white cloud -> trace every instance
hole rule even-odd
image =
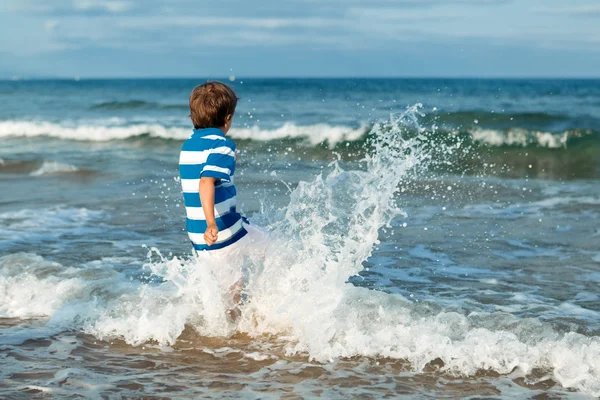
[[[234,31],[204,34],[196,34],[185,44],[193,46],[224,46],[235,47],[260,46],[278,46],[301,45],[309,45],[313,48],[322,47],[355,48],[363,45],[351,40],[347,36],[341,35],[321,35],[317,33],[279,33],[275,34],[269,31],[245,30]]]
[[[5,4],[7,11],[13,13],[19,13],[32,15],[41,14],[66,15],[90,11],[101,11],[116,14],[127,12],[134,8],[134,4],[129,0],[51,0],[53,1],[46,0],[45,2],[33,0],[2,0]]]
[[[86,11],[91,10],[103,10],[107,11],[111,13],[120,13],[125,12],[131,9],[132,7],[131,3],[125,1],[97,0],[73,0],[73,5],[76,10]]]
[[[554,8],[550,7],[537,7],[535,10],[540,13],[555,15],[585,16],[596,17],[600,15],[600,5],[585,5],[587,6],[563,7],[558,7]]]
[[[494,41],[506,45],[541,47],[550,45],[566,48],[579,41],[581,48],[597,46],[584,38],[600,36],[599,28],[589,19],[582,19],[580,24],[573,23],[572,15],[600,12],[600,7],[588,1],[588,6],[567,7],[557,0],[524,0],[520,2],[504,0],[373,0],[368,2],[356,0],[289,0],[283,8],[274,7],[269,0],[256,1],[252,3],[221,0],[215,3],[175,0],[160,2],[155,0],[54,0],[50,5],[38,6],[35,0],[0,0],[7,2],[9,10],[18,12],[5,18],[4,31],[16,33],[12,44],[0,44],[0,51],[19,53],[37,51],[52,51],[75,47],[79,48],[112,47],[138,49],[185,49],[188,45],[229,47],[244,46],[275,46],[305,44],[334,49],[392,48],[408,41],[437,43],[462,42],[468,44],[469,39]],[[29,45],[26,37],[35,42],[35,46]]]
[[[43,4],[35,3],[30,0],[7,0],[5,5],[6,9],[9,13],[37,13],[41,14],[53,12],[54,6],[47,4]]]
[[[45,24],[44,22],[44,27],[45,31],[50,32],[54,31],[59,24],[59,21],[53,19],[51,20],[46,20]]]
[[[117,21],[120,27],[150,29],[174,27],[202,27],[200,26],[210,27],[245,28],[266,29],[273,30],[292,27],[299,28],[324,28],[345,25],[345,23],[339,19],[317,17],[305,18],[261,18],[239,17],[226,17],[216,16],[212,17],[176,16],[151,16],[153,17],[135,18],[122,18]]]

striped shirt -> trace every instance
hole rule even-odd
[[[236,210],[236,190],[234,184],[234,175],[236,163],[235,152],[235,145],[230,139],[226,138],[221,130],[217,128],[195,129],[192,136],[184,142],[180,155],[179,167],[183,196],[187,215],[186,222],[186,228],[194,249],[199,250],[216,250],[231,245],[247,234],[242,224],[247,221]],[[207,228],[207,224],[199,194],[199,182],[201,177],[210,177],[215,178],[214,214],[218,231],[218,239],[213,245],[209,246],[205,243],[203,235]]]

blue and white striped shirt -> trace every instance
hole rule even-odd
[[[235,145],[230,139],[226,138],[221,130],[217,128],[195,129],[192,136],[184,142],[180,155],[179,167],[183,194],[187,217],[186,222],[186,228],[194,249],[199,250],[214,250],[223,248],[232,244],[246,235],[247,231],[243,226],[245,219],[236,210],[236,190],[234,184],[234,175],[236,163],[235,152]],[[216,178],[215,185],[215,198],[214,211],[217,228],[219,229],[217,242],[210,246],[205,243],[203,235],[207,228],[207,224],[200,200],[199,189],[199,182],[201,177],[209,177]]]

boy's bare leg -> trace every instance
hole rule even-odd
[[[240,303],[241,299],[241,295],[243,284],[243,278],[240,278],[237,282],[230,287],[229,290],[232,295],[232,299],[234,304],[236,305]]]
[[[232,296],[232,300],[234,305],[226,311],[230,319],[234,322],[241,316],[241,312],[238,306],[241,300],[241,294],[243,286],[243,278],[241,278],[229,288],[229,292]]]

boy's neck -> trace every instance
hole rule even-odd
[[[224,135],[226,135],[229,129],[228,129],[225,127],[207,127],[203,128],[194,128],[195,131],[200,131],[210,129],[216,129],[220,131]]]

